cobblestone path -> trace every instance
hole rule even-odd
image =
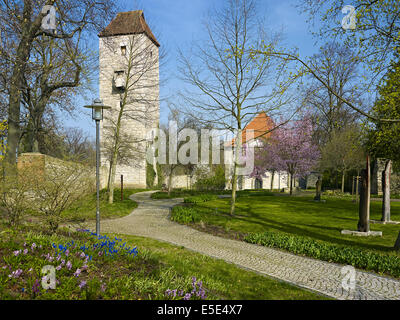
[[[179,203],[183,199],[163,200],[156,200],[150,199],[151,192],[132,194],[131,199],[138,202],[139,206],[129,215],[120,219],[101,221],[101,232],[134,235],[148,237],[178,245],[197,252],[229,262],[244,268],[305,288],[312,290],[337,299],[354,299],[358,300],[373,299],[383,300],[390,299],[400,300],[400,281],[380,276],[367,272],[356,270],[356,285],[355,290],[343,290],[342,281],[345,277],[341,271],[344,266],[295,255],[275,249],[218,237],[172,222],[168,218],[171,207]],[[87,225],[92,230],[96,229],[94,225]]]

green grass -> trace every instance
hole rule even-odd
[[[257,197],[239,197],[237,200],[236,213],[234,217],[229,216],[230,199],[219,199],[203,203],[199,203],[194,206],[201,216],[203,222],[246,233],[256,232],[273,231],[283,232],[296,235],[301,235],[332,243],[354,246],[381,251],[391,251],[400,230],[399,226],[371,224],[371,230],[383,231],[383,237],[363,237],[345,236],[341,234],[341,230],[346,229],[353,230],[357,229],[358,215],[358,206],[349,199],[341,199],[325,197],[326,203],[312,201],[312,197],[267,196],[259,196]],[[371,202],[371,219],[380,220],[381,202]],[[400,202],[391,202],[392,220],[400,221]]]
[[[399,277],[398,267],[391,267],[400,258],[400,253],[394,251],[393,247],[400,230],[400,226],[392,225],[370,224],[371,230],[382,231],[383,237],[359,237],[341,234],[341,229],[356,230],[358,221],[358,205],[352,202],[351,198],[331,196],[324,196],[325,202],[313,202],[313,196],[289,196],[285,195],[265,196],[261,194],[255,197],[250,195],[238,196],[235,215],[230,217],[230,199],[218,199],[194,204],[190,204],[188,208],[197,223],[187,221],[174,213],[175,207],[171,216],[175,217],[175,221],[191,225],[202,230],[224,236],[229,235],[249,241],[248,234],[257,234],[256,238],[253,242],[265,245],[274,246],[293,252],[331,261],[356,265],[361,268],[369,269]],[[278,243],[274,240],[272,245],[269,238],[260,240],[266,232],[279,238],[293,236],[292,242],[298,242],[298,246],[287,246],[285,240]],[[381,216],[381,202],[373,201],[371,205],[371,219],[380,220]],[[400,221],[400,202],[391,202],[391,220]],[[327,253],[317,255],[305,248],[306,244],[321,246]],[[345,257],[337,258],[337,247],[354,248],[353,252]],[[355,262],[361,259],[356,258],[364,253],[372,258],[368,262]],[[379,255],[385,256],[381,262],[388,267],[379,266]]]
[[[185,293],[192,291],[192,277],[202,281],[208,299],[321,299],[327,298],[308,291],[241,269],[231,264],[190,251],[184,248],[145,238],[132,236],[108,235],[110,239],[123,238],[114,240],[119,244],[126,242],[126,246],[137,247],[137,256],[119,253],[114,258],[97,254],[102,250],[92,249],[94,244],[100,242],[88,233],[60,231],[56,234],[51,236],[42,233],[38,227],[33,225],[10,229],[0,222],[0,300],[15,299],[126,299],[151,300],[167,299],[164,292],[168,289],[179,289]],[[69,271],[65,266],[56,272],[56,278],[59,282],[55,289],[44,290],[40,287],[40,292],[35,294],[32,287],[36,280],[40,282],[42,276],[40,270],[45,265],[59,265],[62,259],[71,260],[73,267]],[[56,257],[52,243],[65,245],[71,243],[71,251],[68,257],[62,252],[60,260],[50,262],[43,256],[48,253]],[[93,258],[87,262],[87,268],[77,277],[73,275],[77,268],[83,267],[85,257],[81,258],[76,255],[83,244],[89,248],[85,252]],[[10,272],[22,269],[22,274],[16,278],[9,278]],[[27,252],[15,256],[13,252],[27,248]],[[86,280],[86,286],[82,289],[77,285]],[[33,242],[38,246],[31,250]]]
[[[120,218],[129,214],[139,205],[128,198],[133,194],[147,190],[143,189],[124,189],[123,194],[123,198],[121,201],[121,194],[120,189],[114,189],[114,203],[109,205],[106,190],[101,190],[100,195],[100,210],[102,219]],[[94,220],[96,219],[96,193],[94,193],[89,196],[80,201],[80,202],[62,213],[63,220],[72,221],[72,222]]]
[[[213,195],[230,195],[232,191],[228,190],[208,191],[201,191],[185,189],[179,189],[177,190],[173,190],[168,196],[168,192],[159,191],[152,194],[151,198],[156,200],[161,199],[169,199],[180,198],[208,196]],[[275,194],[271,192],[264,190],[241,190],[237,192],[237,197],[248,196],[271,196]]]

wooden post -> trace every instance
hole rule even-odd
[[[357,173],[356,182],[356,202],[359,202],[359,182],[361,178],[359,171],[358,169]]]
[[[358,231],[363,232],[370,232],[369,226],[370,210],[370,160],[368,155],[367,160],[366,169],[361,170],[361,190],[360,195],[359,214]]]
[[[123,201],[123,175],[121,175],[121,201]]]
[[[315,201],[320,201],[321,199],[322,180],[320,175],[319,174],[318,179],[316,183],[316,196],[314,198]]]
[[[390,217],[390,184],[391,164],[391,160],[387,160],[385,164],[385,167],[383,172],[382,173],[382,188],[383,192],[382,211],[382,216],[381,221],[385,222],[389,222],[391,218]]]

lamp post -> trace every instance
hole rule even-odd
[[[111,107],[103,105],[102,101],[99,99],[95,99],[92,105],[88,105],[83,107],[92,109],[92,118],[96,123],[96,189],[97,193],[96,206],[96,234],[100,236],[100,202],[99,197],[100,179],[99,175],[100,157],[100,131],[99,129],[100,121],[103,120],[103,109],[111,109]]]

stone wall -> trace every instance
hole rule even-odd
[[[90,168],[86,169],[85,167],[78,164],[66,161],[49,156],[44,154],[38,153],[24,153],[18,156],[17,168],[19,172],[25,172],[29,169],[28,173],[33,173],[37,179],[43,179],[48,173],[55,172],[54,170],[65,168],[72,165],[77,166],[83,169],[88,171],[84,173],[88,178],[93,179],[93,187],[95,187],[95,168]]]

